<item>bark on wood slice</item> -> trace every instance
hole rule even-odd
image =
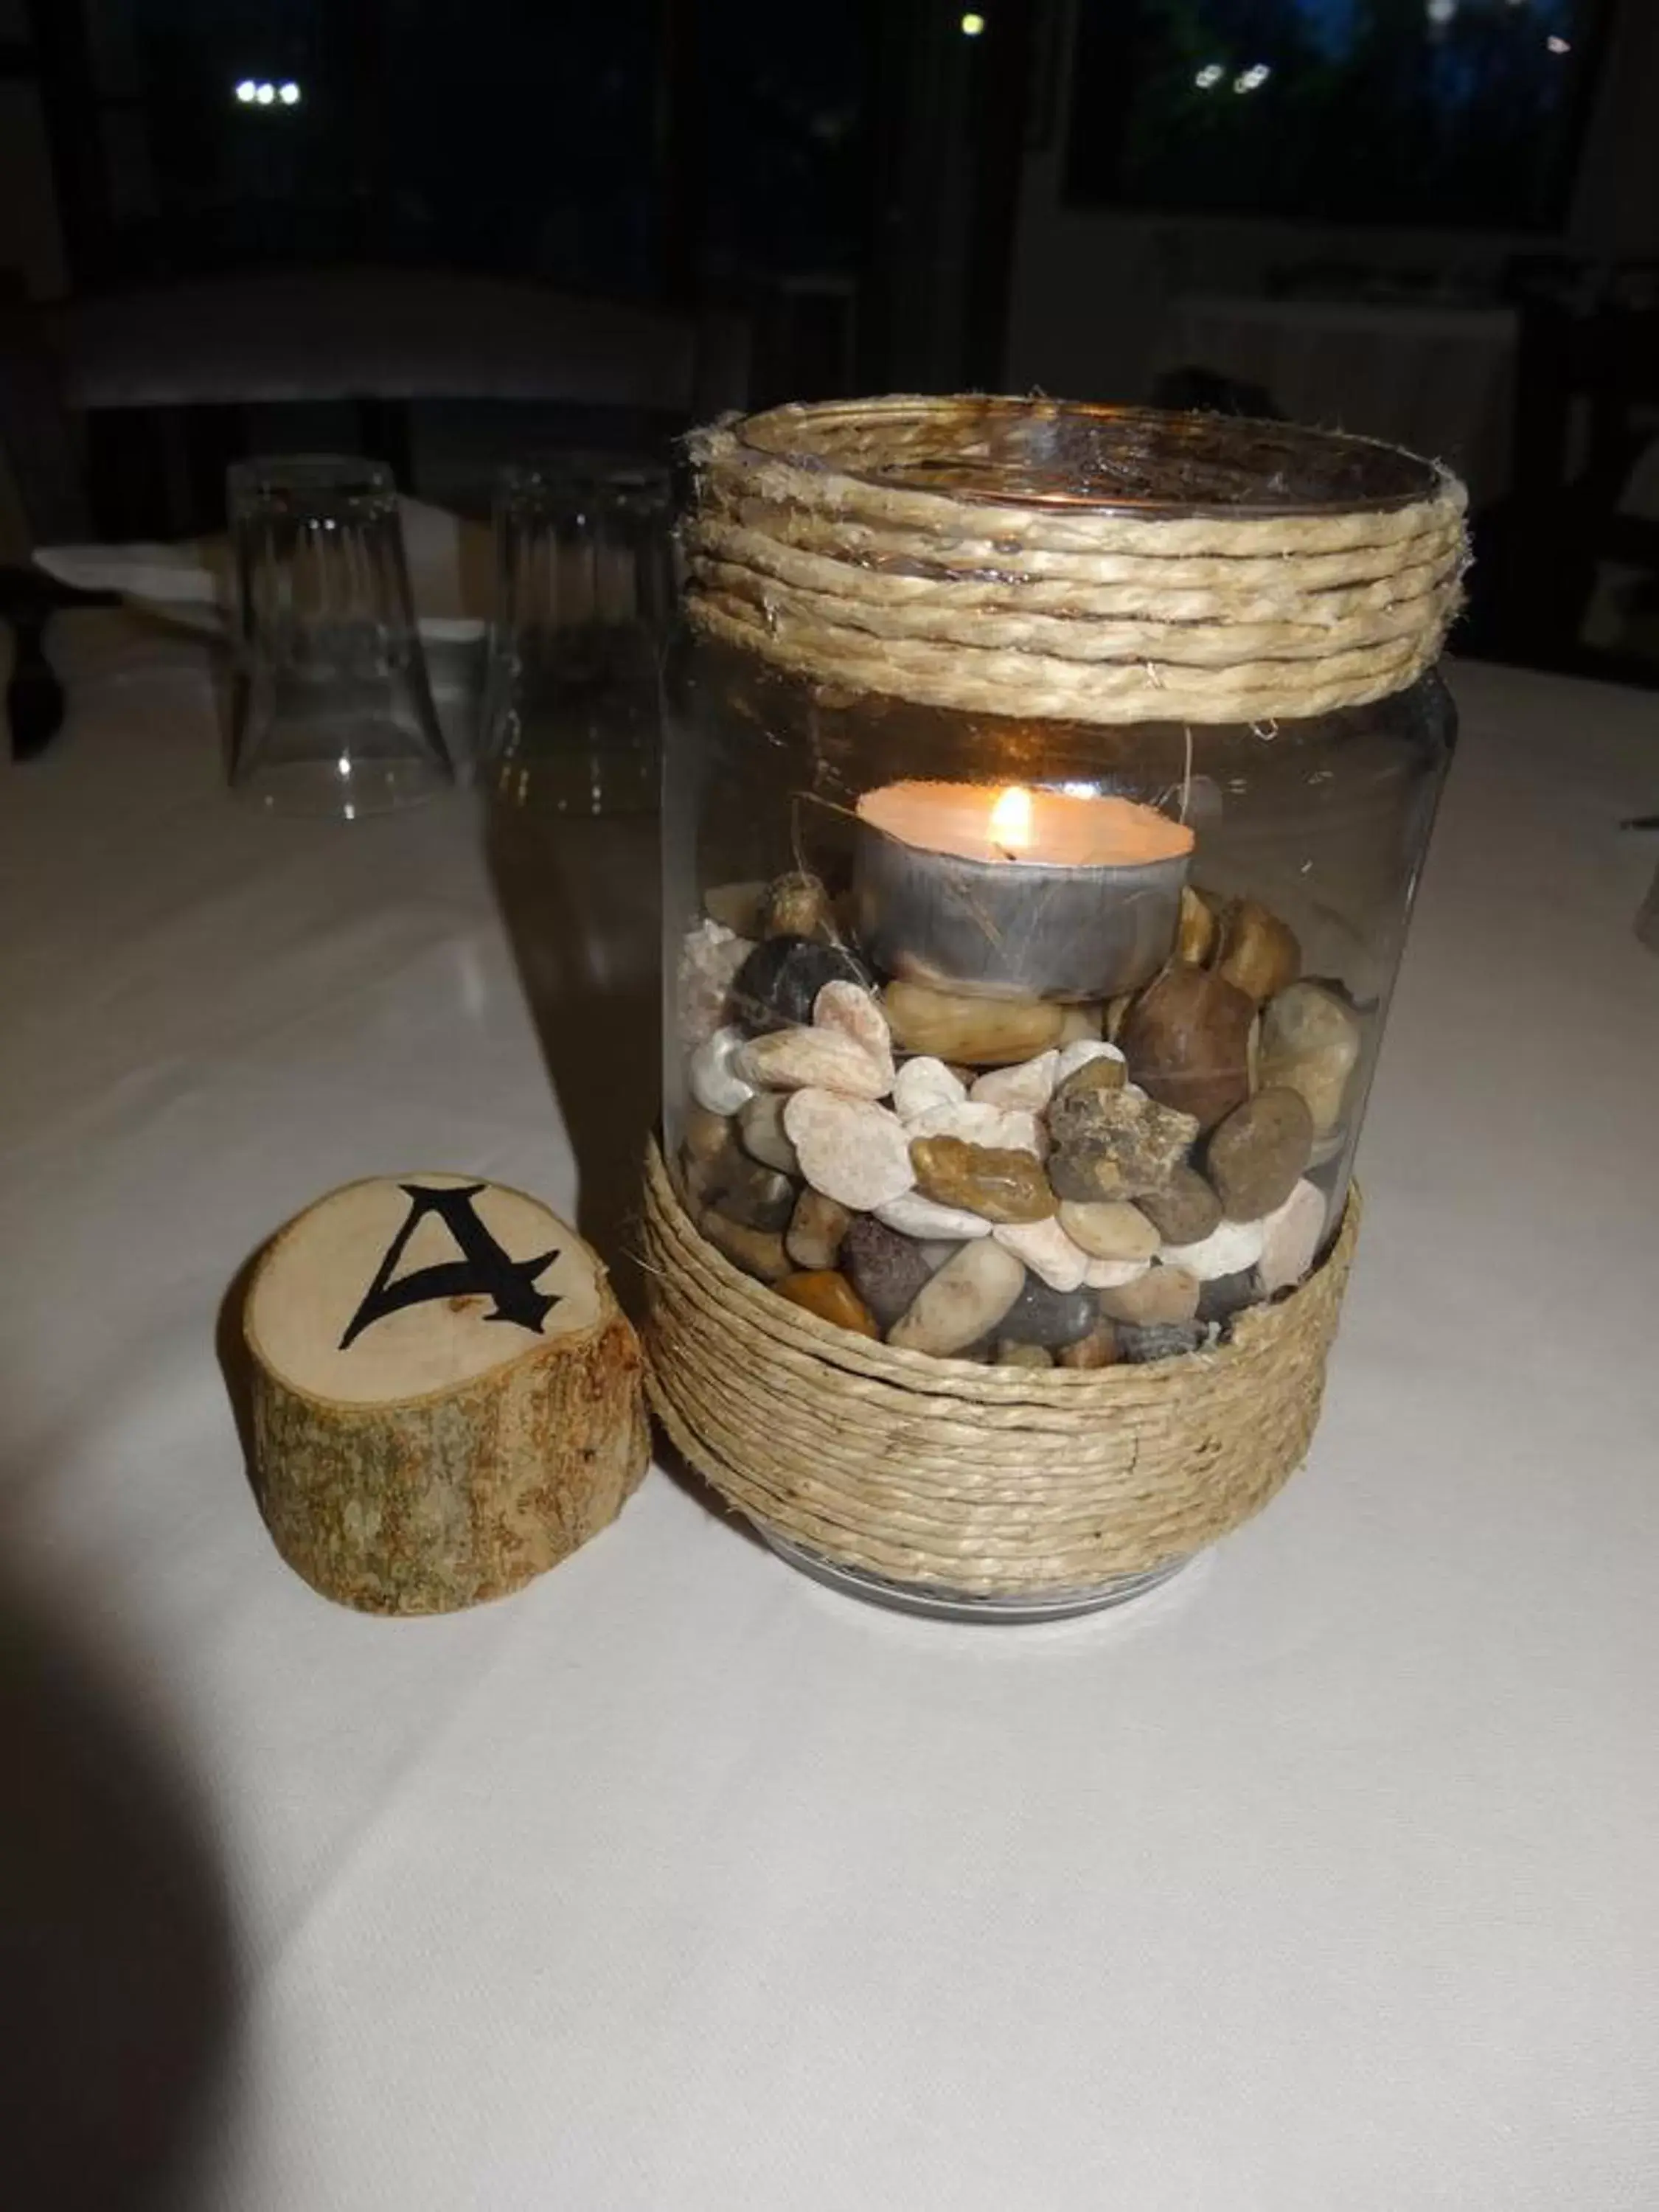
[[[556,1563],[615,1517],[649,1459],[638,1345],[595,1253],[540,1202],[502,1186],[427,1174],[356,1182],[324,1198],[279,1234],[258,1266],[243,1320],[252,1364],[255,1468],[261,1509],[283,1557],[325,1595],[368,1611],[412,1614],[461,1607],[509,1592]]]

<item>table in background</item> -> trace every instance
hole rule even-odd
[[[1193,365],[1264,387],[1285,418],[1375,437],[1445,460],[1466,479],[1477,507],[1499,496],[1508,485],[1518,320],[1509,307],[1188,295],[1171,302],[1156,350],[1160,370]]]
[[[577,1176],[537,1027],[591,1131],[638,1115],[653,1047],[649,866],[637,832],[566,848],[526,1002],[470,799],[347,830],[255,818],[225,799],[199,649],[101,628],[72,646],[72,724],[44,761],[0,777],[0,989],[5,1024],[3,1571],[9,1650],[62,1662],[8,1669],[6,1908],[33,1920],[52,2003],[3,2029],[50,2088],[55,2011],[85,2037],[56,2204],[127,2126],[189,2109],[198,2162],[164,2201],[207,2212],[1066,2212],[1083,2204],[1156,2212],[1646,2212],[1659,2141],[1653,1687],[1659,1668],[1655,1096],[1659,1096],[1659,965],[1631,933],[1654,855],[1614,823],[1656,802],[1659,738],[1651,697],[1473,666],[1455,673],[1466,721],[1363,1149],[1370,1208],[1312,1463],[1266,1514],[1138,1610],[1039,1631],[923,1624],[859,1607],[792,1575],[661,1471],[595,1545],[517,1598],[448,1620],[386,1623],[331,1608],[283,1566],[253,1510],[215,1346],[227,1285],[269,1229],[325,1187],[370,1170],[458,1166],[574,1202]]]

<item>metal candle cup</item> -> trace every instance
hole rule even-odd
[[[1115,996],[1142,984],[1164,963],[1174,945],[1194,838],[1191,831],[1147,805],[1114,796],[917,781],[884,786],[858,801],[854,881],[860,943],[877,966],[895,977],[972,995],[1087,1001]]]

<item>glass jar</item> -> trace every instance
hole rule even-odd
[[[689,528],[690,619],[667,667],[663,839],[665,1003],[664,1144],[672,1182],[693,1229],[729,1263],[820,1322],[910,1356],[1022,1370],[1021,1390],[1072,1404],[1059,1376],[1200,1364],[1227,1345],[1246,1313],[1293,1298],[1335,1238],[1407,921],[1455,724],[1433,663],[1462,569],[1461,492],[1434,465],[1364,441],[1200,417],[979,399],[783,409],[729,430]],[[738,1500],[798,1565],[924,1609],[1033,1615],[1110,1601],[1172,1571],[1180,1553],[1087,1584],[961,1589],[932,1574],[879,1576],[783,1527]],[[819,488],[838,469],[854,486],[850,512]]]

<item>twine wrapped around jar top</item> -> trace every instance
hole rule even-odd
[[[690,443],[697,493],[685,535],[687,615],[695,628],[806,678],[950,708],[1107,724],[1173,720],[1261,722],[1362,704],[1406,688],[1435,661],[1458,605],[1467,555],[1464,488],[1442,466],[1372,441],[1267,424],[1012,398],[901,398],[781,408],[696,433]]]

